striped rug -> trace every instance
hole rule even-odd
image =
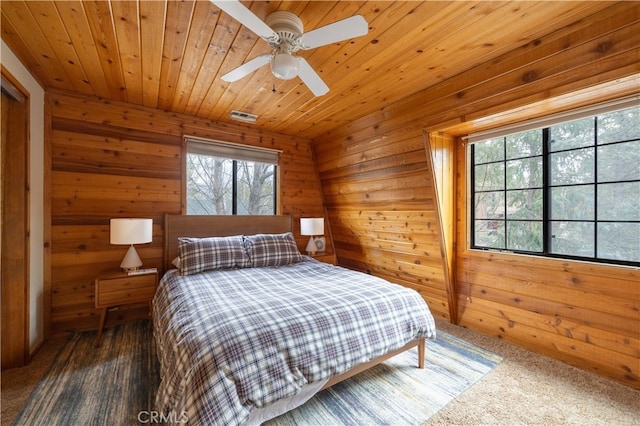
[[[426,350],[425,369],[417,369],[417,361],[418,357],[416,348],[396,356],[389,360],[319,393],[304,405],[267,423],[270,426],[309,425],[395,425],[420,425],[490,371],[502,360],[500,356],[438,330],[436,341],[427,341]]]
[[[133,425],[150,422],[149,412],[153,411],[153,402],[159,379],[158,367],[150,322],[139,321],[104,331],[101,348],[93,348],[95,333],[89,332],[71,335],[34,391],[16,421],[17,425]],[[270,421],[267,425],[417,425],[421,424],[491,370],[501,361],[502,357],[440,331],[436,340],[427,342],[425,369],[417,369],[417,350],[409,351],[318,394],[302,407]]]

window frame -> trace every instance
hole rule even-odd
[[[280,197],[280,158],[281,150],[253,146],[191,136],[183,136],[183,162],[182,197],[183,203],[182,214],[188,215],[198,213],[189,213],[188,204],[189,168],[188,159],[190,154],[205,155],[231,161],[231,212],[224,216],[238,215],[238,171],[239,163],[244,162],[267,164],[273,165],[273,213],[259,213],[259,215],[277,215],[280,211],[279,201]],[[215,212],[209,215],[217,215]],[[242,215],[250,215],[248,212]]]
[[[471,142],[467,148],[469,158],[469,185],[470,193],[467,213],[469,220],[468,248],[472,250],[520,254],[551,258],[593,262],[598,263],[631,266],[636,267],[640,266],[640,261],[605,258],[598,255],[598,243],[599,225],[606,223],[638,223],[637,219],[625,220],[607,220],[598,217],[598,190],[607,184],[619,184],[639,181],[635,179],[629,180],[601,181],[598,175],[598,152],[601,148],[637,142],[640,138],[634,138],[612,142],[600,143],[598,139],[598,117],[608,112],[630,109],[628,104],[623,107],[609,108],[605,111],[594,111],[581,117],[572,116],[563,121],[556,117],[543,127],[539,125],[536,127],[525,123],[511,127],[518,127],[521,132],[505,131],[500,135],[498,131],[484,132],[492,137],[468,137]],[[506,136],[519,133],[531,130],[540,130],[542,134],[542,239],[542,251],[534,251],[509,249],[508,230],[508,222],[515,220],[508,218],[507,205],[508,183],[506,179],[508,158]],[[479,165],[497,163],[502,164],[504,169],[504,181],[501,189],[495,191],[502,193],[504,199],[503,217],[495,220],[504,223],[503,248],[495,248],[476,244],[476,193],[476,174],[475,151],[476,142],[502,138],[503,155],[501,160],[478,163]],[[581,118],[590,118],[594,120],[593,127],[594,135],[588,148],[593,150],[593,180],[587,183],[551,184],[551,156],[556,153],[569,152],[585,147],[569,148],[552,151],[550,147],[550,128],[563,123],[569,123]],[[563,187],[578,187],[590,185],[593,189],[593,216],[591,220],[579,219],[552,219],[552,188]],[[552,252],[552,226],[554,222],[572,222],[591,223],[593,228],[592,240],[593,244],[593,256],[584,256]],[[637,100],[630,108],[638,108]]]

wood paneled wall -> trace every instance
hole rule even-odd
[[[318,168],[340,265],[376,275],[418,290],[429,303],[434,313],[444,318],[450,318],[445,285],[439,227],[435,206],[435,193],[431,178],[430,164],[427,160],[422,135],[419,130],[408,133],[403,129],[387,133],[383,139],[367,136],[337,139],[329,143],[317,143],[316,148]]]
[[[47,137],[47,146],[51,154],[51,169],[47,177],[50,194],[51,223],[48,241],[47,266],[50,270],[50,282],[45,283],[45,298],[49,298],[45,321],[49,326],[49,335],[73,330],[96,329],[98,320],[94,304],[94,277],[104,271],[117,269],[127,247],[109,245],[109,219],[116,217],[148,217],[154,220],[153,243],[136,247],[146,267],[162,267],[163,215],[167,213],[179,214],[182,210],[182,135],[189,135],[282,150],[279,169],[280,189],[279,202],[281,213],[293,215],[294,232],[303,250],[307,240],[299,234],[299,217],[323,216],[322,194],[314,165],[309,141],[301,138],[255,131],[246,126],[218,125],[214,122],[132,105],[50,90],[46,97],[47,122],[51,122]],[[146,306],[139,309],[123,309],[119,315],[111,314],[111,323],[146,314]],[[332,247],[330,235],[326,235],[328,248]]]
[[[466,178],[464,173],[459,173],[456,184],[457,194],[458,239],[456,278],[458,313],[460,324],[500,338],[504,338],[531,349],[596,373],[610,377],[636,388],[640,387],[640,268],[605,265],[587,262],[567,261],[531,256],[495,253],[468,249]],[[464,144],[459,143],[457,170],[465,170],[466,157]]]
[[[421,136],[422,131],[433,132],[548,99],[581,91],[575,102],[585,105],[586,87],[600,87],[589,96],[588,102],[595,103],[640,91],[637,85],[626,85],[619,90],[602,90],[602,84],[626,78],[640,73],[640,8],[636,1],[613,4],[599,13],[540,39],[524,44],[521,48],[396,103],[380,107],[379,111],[318,137],[313,141],[340,264],[371,272],[420,290],[436,315],[448,318],[447,283],[439,246],[446,230],[436,227],[436,177],[443,178],[428,167]],[[471,252],[466,249],[466,166],[463,155],[450,143],[447,158],[456,159],[454,171],[441,187],[455,187],[455,272],[450,284],[456,292],[457,314],[461,325],[501,337],[640,389],[640,272],[636,269],[518,256]],[[563,108],[575,107],[568,95]]]

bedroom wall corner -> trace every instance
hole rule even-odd
[[[437,197],[430,163],[425,149],[422,126],[380,126],[375,121],[363,120],[362,127],[341,128],[313,140],[327,211],[333,234],[336,253],[341,266],[375,275],[418,291],[428,304],[434,316],[450,321],[450,311],[446,291],[439,223],[435,201]]]
[[[455,148],[456,138],[446,133],[434,131],[430,132],[424,131],[423,136],[427,153],[427,160],[431,162],[431,169],[433,177],[433,183],[437,196],[435,200],[439,223],[442,249],[442,258],[446,290],[448,299],[450,322],[458,324],[457,311],[457,298],[455,280],[455,176]]]

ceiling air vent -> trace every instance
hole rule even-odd
[[[253,123],[255,123],[258,117],[257,115],[251,114],[250,113],[233,110],[232,110],[230,114],[232,119],[244,122]]]

